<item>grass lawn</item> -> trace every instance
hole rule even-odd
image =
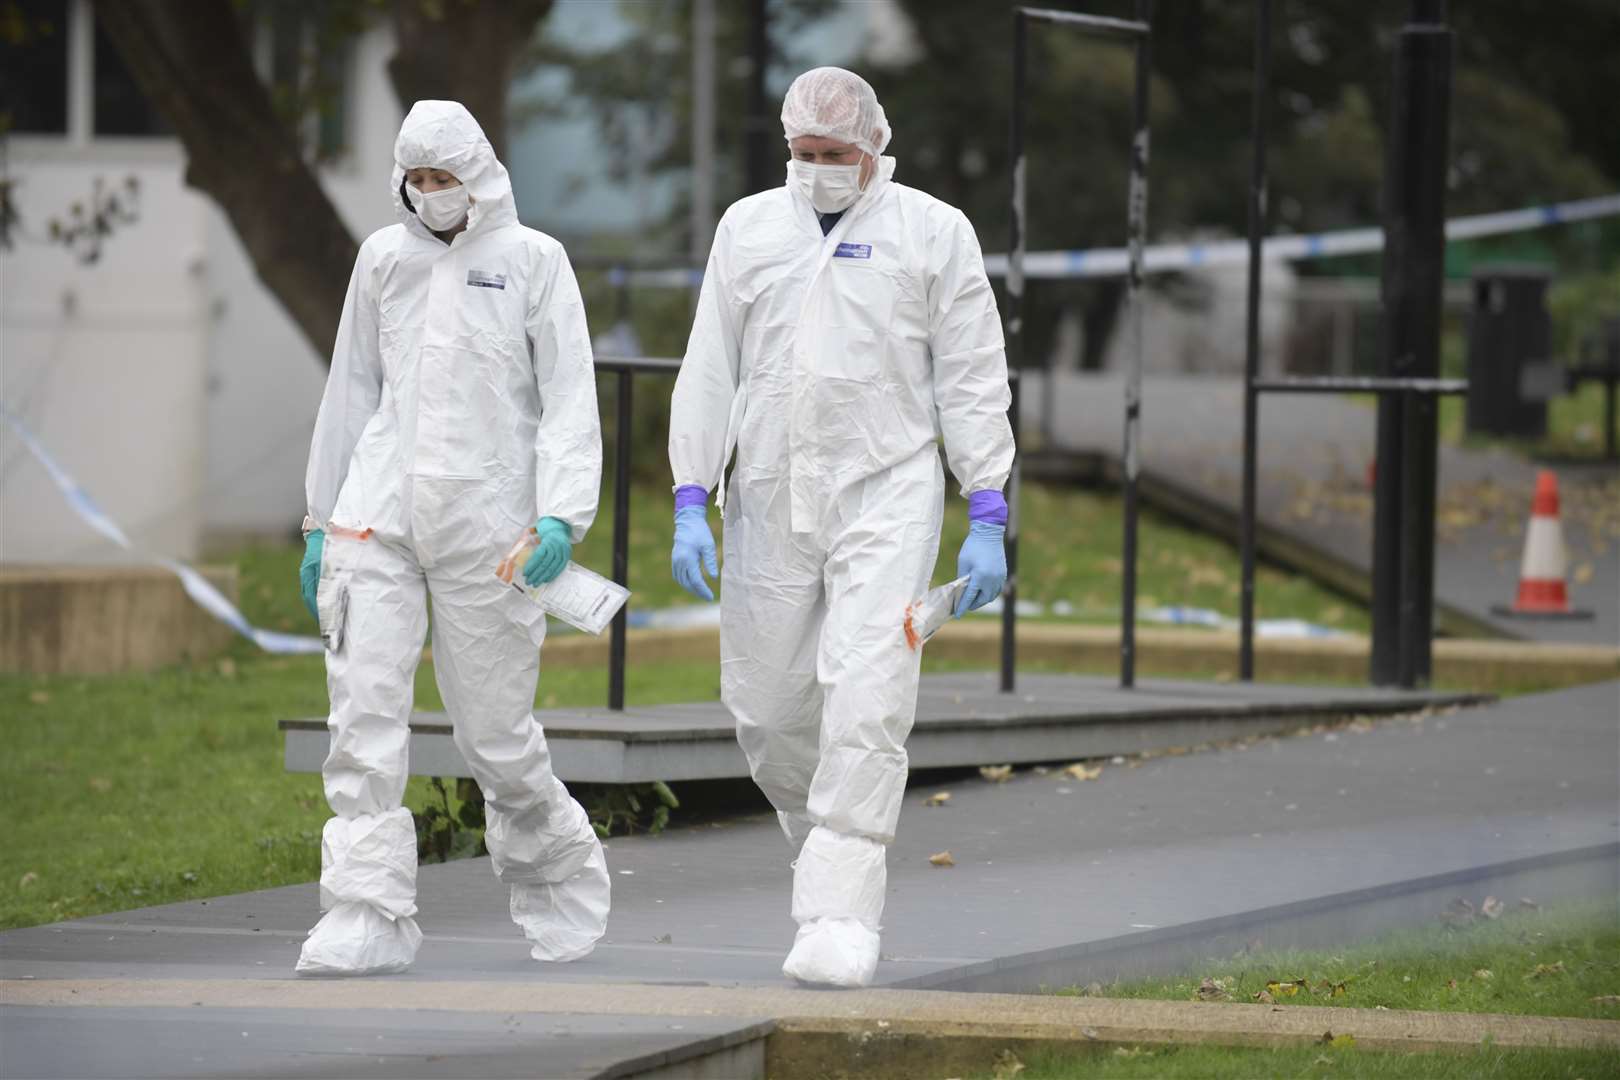
[[[1101,988],[1104,997],[1253,1001],[1265,1009],[1268,998],[1281,1004],[1620,1019],[1620,918],[1612,901],[1543,911],[1518,907],[1492,919],[1458,911],[1456,919],[1436,926],[1394,933],[1364,945],[1329,951],[1257,951],[1168,978],[1123,983]],[[1505,1050],[1487,1046],[1460,1053],[1400,1053],[1359,1049],[1351,1042],[1290,1049],[1247,1049],[1206,1046],[1101,1047],[1090,1053],[1033,1055],[1016,1074],[1020,1080],[1077,1080],[1094,1077],[1127,1078],[1351,1077],[1356,1078],[1599,1078],[1620,1074],[1620,1060],[1607,1051]],[[1009,1062],[999,1070],[1003,1077],[1013,1071]]]
[[[320,826],[328,815],[317,775],[284,773],[278,720],[324,714],[327,694],[319,657],[276,658],[238,640],[219,660],[149,675],[85,678],[0,676],[0,728],[8,750],[0,761],[0,778],[23,811],[0,853],[0,927],[12,927],[133,907],[311,880],[318,876]],[[1106,494],[1025,486],[1024,596],[1049,604],[1062,598],[1104,620],[1117,600],[1118,500]],[[1149,514],[1143,517],[1142,603],[1182,603],[1235,611],[1237,553],[1228,546]],[[251,621],[269,628],[314,633],[295,586],[300,547],[289,543],[236,552],[242,609]],[[668,492],[637,491],[630,578],[640,607],[662,607],[690,601],[668,578]],[[1362,609],[1301,580],[1268,569],[1261,577],[1260,611],[1360,629],[1367,623]],[[627,674],[627,699],[634,704],[710,699],[718,694],[718,675],[711,664],[634,665]],[[537,698],[539,707],[596,705],[606,701],[606,671],[545,665]],[[939,580],[950,578],[967,520],[959,499],[950,503]],[[611,519],[604,519],[576,553],[580,561],[603,570],[610,568]],[[441,707],[430,664],[417,675],[416,700],[423,710]],[[409,785],[406,804],[421,811],[434,796],[420,777]]]
[[[1102,1047],[1083,1055],[1035,1055],[1026,1062],[1010,1061],[985,1077],[989,1080],[1128,1080],[1255,1080],[1259,1078],[1323,1078],[1327,1080],[1596,1080],[1617,1075],[1615,1053],[1607,1051],[1502,1050],[1486,1047],[1465,1052],[1424,1054],[1361,1050],[1349,1045],[1274,1049],[1245,1049],[1205,1046]]]
[[[1112,998],[1216,1000],[1277,1004],[1620,1019],[1620,912],[1613,901],[1540,910],[1526,907],[1515,897],[1496,919],[1463,909],[1432,926],[1393,933],[1363,945],[1332,950],[1265,951],[1209,962],[1203,969],[1167,978],[1136,981],[1082,991]]]

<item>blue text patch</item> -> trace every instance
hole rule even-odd
[[[834,258],[871,259],[872,245],[847,242],[840,242],[837,247],[834,254]]]
[[[471,286],[504,290],[506,282],[506,275],[477,270],[469,270],[465,284]]]

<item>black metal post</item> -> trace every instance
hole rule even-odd
[[[1453,35],[1445,25],[1445,0],[1412,0],[1409,23],[1401,29],[1397,50],[1385,189],[1385,244],[1382,279],[1385,332],[1381,374],[1401,378],[1438,377],[1444,256],[1444,201],[1447,166]],[[1409,393],[1380,397],[1374,537],[1372,682],[1410,687],[1427,682],[1431,671],[1433,620],[1434,530],[1437,461],[1437,411],[1434,396]]]
[[[1010,382],[1010,398],[1009,419],[1014,445],[1014,456],[1007,489],[1008,519],[1005,538],[1007,575],[1003,596],[1001,652],[1001,691],[1010,693],[1015,689],[1016,667],[1016,618],[1020,484],[1020,441],[1021,373],[1015,372]]]
[[[1128,197],[1128,245],[1129,249],[1128,304],[1130,359],[1125,385],[1123,509],[1124,523],[1120,686],[1127,689],[1135,685],[1135,612],[1137,575],[1138,489],[1141,402],[1142,328],[1141,282],[1146,227],[1149,136],[1150,35],[1143,34],[1135,38],[1135,87],[1133,109],[1133,136]],[[1136,0],[1135,15],[1138,22],[1147,23],[1151,18],[1152,0]]]
[[[771,176],[771,149],[772,123],[766,103],[765,82],[770,56],[768,25],[768,0],[748,0],[749,17],[748,34],[748,47],[751,63],[747,85],[746,111],[744,120],[745,194],[757,193],[774,185]]]
[[[628,562],[630,495],[630,466],[632,435],[632,391],[634,372],[625,367],[617,372],[614,481],[613,578],[618,584],[628,587]],[[608,708],[614,710],[624,710],[626,657],[627,605],[614,616],[611,629]]]
[[[1246,682],[1254,679],[1254,649],[1257,487],[1258,391],[1254,388],[1260,365],[1260,304],[1263,266],[1261,256],[1267,204],[1266,129],[1270,50],[1270,0],[1258,0],[1256,23],[1251,135],[1252,147],[1248,211],[1248,279],[1243,434],[1243,464],[1240,548],[1241,558],[1240,629],[1240,678]]]
[[[1013,61],[1013,93],[1011,107],[1009,160],[1011,175],[1008,258],[1005,280],[1005,339],[1008,367],[1021,376],[1023,355],[1022,307],[1024,290],[1025,218],[1026,201],[1024,139],[1027,46],[1027,20],[1023,9],[1014,10]],[[1008,580],[1003,595],[1001,690],[1008,693],[1014,689],[1016,653],[1015,626],[1018,511],[1018,471],[1021,377],[1012,380],[1010,420],[1014,437],[1014,464],[1008,491],[1009,513],[1007,536]],[[1049,378],[1042,390],[1049,398],[1053,389]]]

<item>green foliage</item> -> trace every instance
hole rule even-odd
[[[679,808],[680,803],[672,789],[662,781],[639,784],[578,784],[571,790],[585,808],[598,835],[605,839],[614,834],[629,834],[639,831],[655,834],[662,832],[670,822],[672,811]]]
[[[420,810],[412,810],[417,838],[419,863],[443,862],[489,854],[484,839],[485,820],[484,799],[479,786],[469,778],[459,778],[455,782],[457,804],[453,809],[448,788],[443,778],[433,777],[428,782],[428,788],[440,801],[429,802]]]

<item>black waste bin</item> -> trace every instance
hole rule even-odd
[[[1545,434],[1547,425],[1546,393],[1534,385],[1547,380],[1525,377],[1526,369],[1544,368],[1550,358],[1550,318],[1546,306],[1546,292],[1552,273],[1542,266],[1493,265],[1480,267],[1472,274],[1473,302],[1468,331],[1468,362],[1467,429],[1469,433],[1535,438]]]

